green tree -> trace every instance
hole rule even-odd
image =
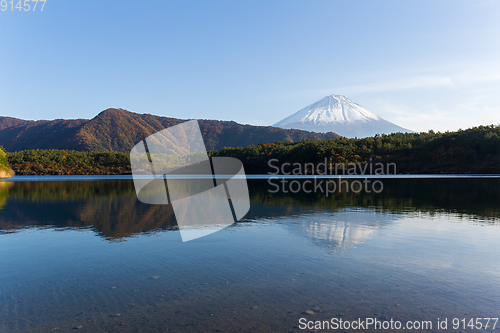
[[[4,170],[8,170],[9,168],[9,164],[6,151],[5,150],[2,145],[1,147],[0,145],[0,168]]]
[[[7,178],[12,176],[15,174],[13,170],[9,167],[9,163],[7,154],[3,146],[0,146],[0,178]]]

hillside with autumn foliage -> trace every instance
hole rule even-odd
[[[92,119],[66,119],[29,121],[10,117],[0,117],[0,143],[9,152],[36,149],[51,149],[102,152],[128,152],[138,142],[163,129],[187,121],[183,119],[163,117],[148,114],[139,114],[120,109],[106,109]],[[198,120],[206,146],[208,150],[219,150],[225,147],[244,147],[249,145],[269,143],[278,141],[295,142],[306,139],[314,140],[339,138],[339,136],[333,133],[322,134],[298,130],[290,130],[273,127],[244,125],[231,121],[205,120]]]
[[[303,140],[296,142],[285,142],[279,141],[274,143],[251,145],[240,148],[226,148],[208,151],[208,156],[225,156],[237,158],[242,161],[247,174],[274,174],[278,169],[280,174],[297,174],[294,170],[296,165],[303,167],[298,174],[318,174],[318,172],[307,165],[329,167],[328,174],[338,174],[331,171],[337,165],[354,165],[358,166],[375,165],[375,172],[378,164],[395,166],[390,173],[427,174],[500,174],[500,125],[478,126],[465,130],[441,133],[432,131],[419,133],[397,133],[360,139]],[[131,174],[129,154],[120,152],[85,152],[69,150],[27,150],[7,153],[8,162],[13,170],[20,175],[73,175],[78,174],[82,175]],[[356,170],[356,174],[366,174],[365,171]]]

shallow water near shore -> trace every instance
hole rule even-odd
[[[90,177],[84,181],[71,178],[59,181],[26,179],[0,183],[0,332],[260,332],[303,332],[303,322],[366,320],[413,322],[431,321],[433,326],[420,331],[444,332],[436,326],[438,320],[448,319],[448,331],[453,331],[452,319],[499,318],[500,313],[500,178],[422,179],[385,179],[382,193],[337,193],[328,197],[323,193],[269,193],[272,188],[267,180],[249,180],[251,208],[243,220],[216,233],[188,242],[182,242],[171,206],[147,205],[137,201],[132,181],[128,179]],[[491,321],[486,331],[500,331],[500,322],[494,329]],[[455,331],[473,331],[466,326]]]

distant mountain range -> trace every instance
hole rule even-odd
[[[288,117],[274,124],[273,126],[288,129],[298,129],[320,133],[333,132],[346,137],[352,138],[357,137],[359,138],[373,136],[377,134],[387,134],[399,132],[413,132],[383,119],[349,99],[340,95],[330,95],[300,110]]]
[[[108,109],[101,112],[92,119],[65,119],[32,121],[8,117],[0,117],[0,143],[9,151],[16,151],[34,149],[67,149],[81,151],[107,151],[128,152],[139,141],[160,130],[187,121],[180,119],[135,113],[120,109]],[[267,126],[260,126],[242,125],[232,121],[198,120],[207,150],[215,149],[219,150],[225,147],[242,147],[253,144],[270,143],[278,141],[289,141],[293,142],[305,139],[328,139],[339,138],[338,134],[332,133],[320,134],[294,129],[285,129]]]

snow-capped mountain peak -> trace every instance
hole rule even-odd
[[[292,128],[317,132],[333,132],[348,137],[361,137],[394,132],[412,132],[408,130],[398,126],[383,119],[342,95],[330,95],[306,107],[276,123],[273,126],[284,128]]]
[[[321,124],[333,122],[342,123],[346,123],[358,121],[379,120],[380,118],[373,113],[365,109],[351,100],[341,95],[329,95],[317,102],[312,104],[283,120],[288,122],[290,121],[304,123],[310,122],[316,124]]]

